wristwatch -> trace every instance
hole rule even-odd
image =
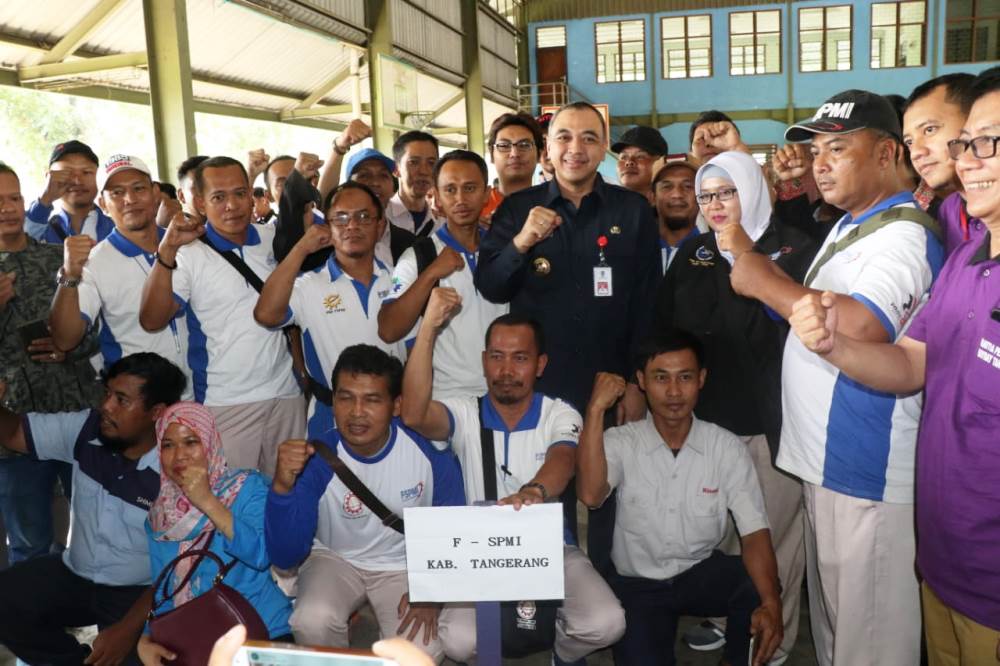
[[[549,497],[548,491],[543,484],[536,482],[528,482],[520,487],[519,491],[523,490],[527,488],[532,488],[536,489],[540,492],[542,501],[544,502],[548,501]]]
[[[82,281],[82,277],[72,278],[65,276],[63,267],[60,267],[57,272],[57,285],[75,289]]]

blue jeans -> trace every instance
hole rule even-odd
[[[47,460],[41,461],[29,456],[0,459],[0,510],[6,530],[9,544],[8,555],[9,565],[49,553],[53,545],[53,527],[52,504],[54,486],[57,478],[62,478],[65,490],[69,494],[72,466],[63,462]]]

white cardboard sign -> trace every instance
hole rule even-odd
[[[563,538],[562,504],[553,503],[526,506],[515,512],[512,506],[417,507],[404,509],[409,594],[411,601],[454,602],[564,599]]]

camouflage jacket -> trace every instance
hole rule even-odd
[[[98,350],[97,332],[90,331],[77,349],[69,353],[64,363],[44,363],[31,360],[19,330],[23,326],[38,321],[47,322],[56,287],[56,273],[62,264],[62,245],[42,244],[29,237],[26,249],[16,252],[0,252],[0,272],[15,273],[15,297],[0,309],[0,378],[8,385],[2,405],[15,413],[75,411],[96,406],[102,393],[95,371],[88,358]]]

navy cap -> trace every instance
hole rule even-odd
[[[100,165],[100,161],[92,149],[87,145],[77,140],[72,140],[56,145],[51,154],[49,162],[49,166],[56,162],[71,154],[79,154],[84,156],[98,166]]]
[[[902,132],[898,115],[890,102],[880,95],[862,90],[852,89],[838,94],[828,99],[810,120],[792,125],[785,131],[785,140],[794,143],[801,143],[811,140],[814,134],[845,134],[864,129],[877,129],[888,133],[900,141]]]
[[[352,155],[348,161],[347,170],[347,177],[350,178],[358,166],[363,162],[371,159],[375,159],[383,163],[392,175],[396,168],[395,161],[374,148],[366,148]]]
[[[626,147],[633,146],[642,149],[654,157],[664,156],[668,153],[668,144],[659,131],[651,127],[645,126],[635,126],[624,133],[619,140],[611,146],[611,151],[618,154]]]

